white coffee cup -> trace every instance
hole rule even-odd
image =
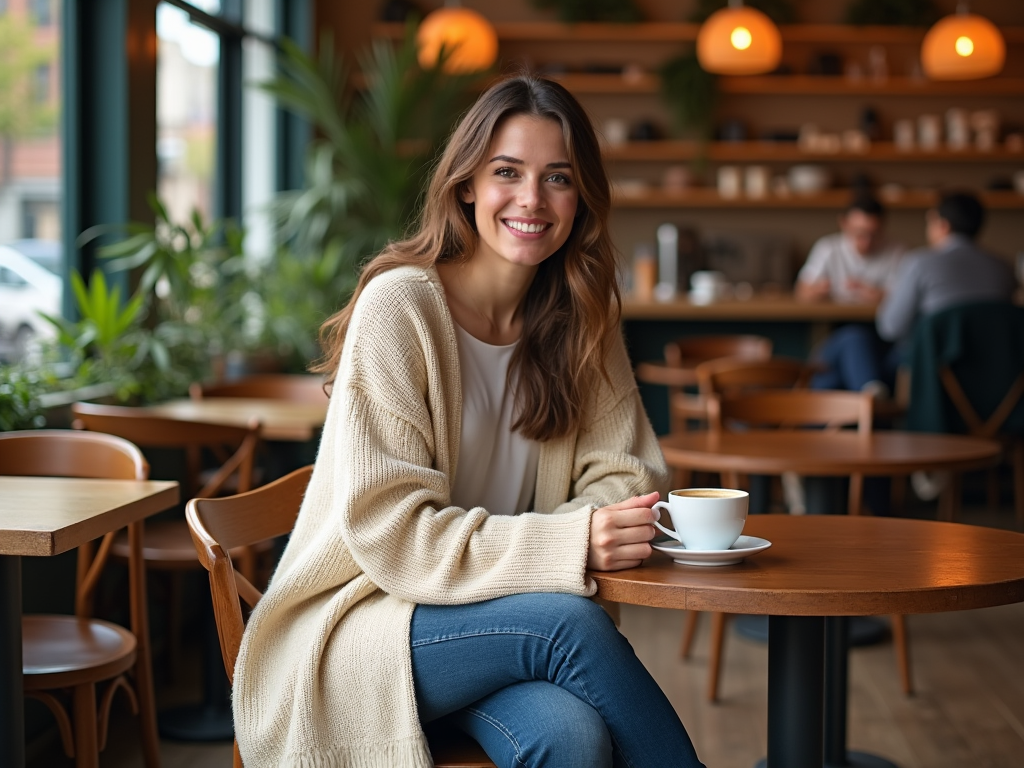
[[[730,549],[742,532],[747,515],[749,495],[746,491],[715,488],[692,488],[670,491],[667,502],[658,501],[652,508],[656,510],[664,509],[668,512],[675,530],[667,529],[658,522],[654,523],[661,531],[680,542],[689,550],[705,551]]]

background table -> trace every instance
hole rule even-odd
[[[175,505],[179,499],[177,482],[25,477],[0,476],[0,766],[19,768],[24,765],[24,709],[22,675],[21,594],[21,557],[57,555]]]
[[[1024,601],[1024,535],[1000,530],[942,522],[869,517],[764,515],[748,518],[744,533],[769,539],[773,547],[733,567],[695,567],[678,565],[659,552],[638,568],[607,573],[590,572],[598,587],[597,595],[610,601],[676,609],[769,615],[768,767],[773,768],[822,768],[824,748],[825,617],[942,612],[980,608]]]
[[[736,472],[771,475],[791,471],[802,475],[825,476],[847,476],[857,473],[867,476],[904,476],[920,470],[943,470],[953,472],[953,478],[943,493],[941,513],[945,520],[953,520],[962,491],[958,473],[986,466],[998,457],[1001,448],[996,441],[966,436],[894,431],[875,432],[869,435],[847,432],[757,430],[745,432],[713,432],[707,431],[679,433],[660,438],[659,442],[666,461],[671,467],[717,472]],[[860,513],[858,499],[848,511],[852,514]]]
[[[184,420],[242,426],[247,426],[253,417],[258,418],[262,425],[262,437],[267,440],[302,442],[312,439],[325,421],[328,403],[326,399],[322,405],[287,401],[277,399],[231,398],[178,399],[151,406],[146,406],[145,410],[155,415]]]

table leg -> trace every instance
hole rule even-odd
[[[22,636],[21,632],[22,598],[21,562],[20,556],[0,555],[0,764],[6,768],[22,768],[25,764],[25,737],[22,665]]]
[[[825,707],[824,730],[824,764],[826,768],[898,768],[894,763],[874,755],[847,749],[848,695],[848,681],[849,619],[845,617],[830,617],[825,619]]]
[[[938,517],[940,521],[955,522],[958,516],[962,494],[962,473],[954,471],[950,473],[949,479],[947,484],[940,495],[938,509]]]
[[[824,679],[824,619],[820,617],[788,616],[770,616],[769,621],[768,717],[768,768],[819,768],[823,765],[822,710]]]

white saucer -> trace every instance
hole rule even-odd
[[[682,544],[667,536],[660,536],[651,542],[653,549],[666,553],[677,563],[696,566],[720,566],[731,565],[739,563],[747,557],[754,555],[770,547],[772,543],[763,538],[741,535],[729,550],[687,550]]]

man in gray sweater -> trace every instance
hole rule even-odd
[[[926,215],[926,236],[930,247],[909,254],[905,257],[891,289],[882,302],[876,316],[876,326],[881,339],[893,342],[906,341],[912,333],[916,319],[957,305],[980,302],[1010,302],[1015,289],[1015,280],[1011,266],[1004,260],[980,248],[974,241],[984,222],[985,210],[974,195],[960,192],[943,195],[936,209],[929,210]]]

